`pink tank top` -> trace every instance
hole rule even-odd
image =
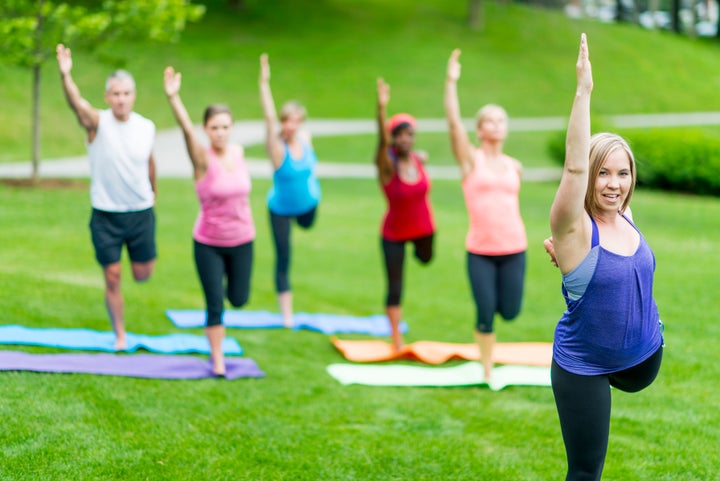
[[[382,186],[388,202],[388,208],[382,226],[382,237],[391,241],[405,241],[427,236],[434,232],[434,222],[428,197],[431,185],[430,180],[421,163],[413,153],[412,158],[419,175],[418,181],[412,184],[404,182],[395,171],[389,183]]]
[[[249,200],[251,189],[251,179],[240,148],[232,144],[228,148],[228,155],[234,160],[234,170],[229,171],[224,168],[213,151],[208,148],[209,160],[205,176],[194,184],[200,203],[201,208],[195,223],[193,231],[193,238],[198,242],[209,245],[223,247],[235,246],[252,241],[255,237],[255,228],[252,216]]]
[[[520,177],[514,165],[514,159],[508,156],[502,156],[507,167],[501,172],[496,172],[488,168],[483,152],[479,148],[475,155],[475,166],[472,172],[463,180],[462,185],[466,206],[469,216],[469,229],[466,239],[466,249],[471,253],[485,255],[504,255],[522,252],[527,249],[527,240],[525,228],[520,214],[519,201]]]

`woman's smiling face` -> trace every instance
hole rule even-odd
[[[595,181],[595,196],[598,207],[604,211],[612,211],[617,212],[621,208],[626,197],[631,190],[633,183],[631,164],[628,154],[622,149],[617,149],[609,154],[599,171]]]

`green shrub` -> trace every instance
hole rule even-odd
[[[557,132],[549,138],[547,146],[549,156],[560,166],[564,165],[565,157],[566,130],[562,130]],[[601,118],[595,119],[594,117],[591,121],[591,130],[593,133],[600,132],[614,132],[616,131],[608,119]]]
[[[693,193],[701,195],[720,195],[720,140],[709,137],[700,130],[683,129],[649,129],[651,130],[629,132],[626,136],[635,154],[638,172],[638,184],[654,188]]]
[[[690,129],[666,128],[618,131],[613,129],[598,129],[598,125],[593,125],[593,132],[605,131],[615,131],[626,138],[635,155],[637,167],[637,179],[638,185],[664,190],[692,193],[700,195],[720,195],[720,140],[711,137],[698,129]],[[561,166],[564,162],[565,148],[565,132],[559,132],[548,141],[548,152]]]

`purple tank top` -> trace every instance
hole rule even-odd
[[[640,232],[628,218],[624,217],[640,234],[640,243],[635,253],[630,256],[619,255],[600,247],[597,225],[592,217],[592,248],[597,246],[599,250],[597,264],[584,294],[578,300],[571,300],[563,289],[567,307],[555,330],[553,357],[560,367],[570,372],[581,375],[601,375],[619,371],[637,365],[651,356],[662,344],[662,337],[657,306],[652,295],[655,260],[654,254]]]

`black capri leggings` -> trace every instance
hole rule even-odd
[[[381,241],[385,264],[387,281],[386,306],[399,306],[401,300],[403,284],[403,271],[405,252],[405,242],[412,242],[414,246],[414,255],[422,264],[426,264],[431,261],[433,253],[433,244],[434,234],[427,236],[407,241],[392,241],[382,238]]]
[[[663,349],[661,346],[650,358],[635,366],[609,375],[585,376],[571,373],[563,369],[553,360],[551,368],[551,381],[567,456],[568,469],[566,481],[600,481],[608,446],[611,406],[611,386],[626,392],[637,392],[650,385],[657,376],[662,360]]]
[[[224,294],[226,294],[229,301],[234,307],[240,307],[248,302],[250,290],[250,284],[253,256],[253,241],[233,247],[224,247],[212,246],[194,241],[194,255],[197,271],[204,293],[206,304],[206,326],[214,326],[222,323],[222,316],[224,309]],[[224,282],[227,278],[227,286],[224,290]]]
[[[524,280],[526,260],[525,251],[515,254],[492,256],[481,255],[468,252],[467,261],[467,268],[473,296],[476,306],[476,330],[481,333],[492,333],[495,313],[499,313],[504,320],[512,320],[520,313],[524,287]]]
[[[296,219],[297,224],[304,229],[310,228],[314,224],[317,208],[316,207],[305,213],[297,216],[284,216],[276,214],[270,211],[270,221],[275,247],[276,256],[275,271],[275,282],[276,292],[279,293],[290,291],[289,273],[290,267],[291,248],[290,244],[291,224],[292,219]]]

